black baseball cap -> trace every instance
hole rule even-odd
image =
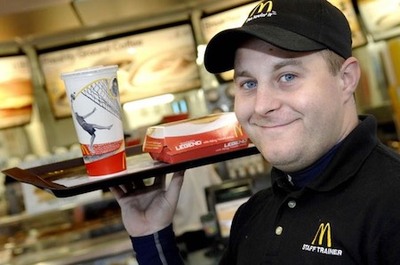
[[[349,24],[343,13],[337,8],[326,0],[273,0],[267,1],[265,0],[260,2],[253,8],[248,17],[242,26],[238,28],[228,29],[220,32],[213,37],[208,44],[205,52],[204,63],[207,70],[212,73],[220,73],[233,69],[235,52],[242,42],[252,37],[258,38],[278,47],[286,50],[295,51],[314,51],[328,49],[346,59],[352,56],[352,38]]]

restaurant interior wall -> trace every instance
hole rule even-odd
[[[26,155],[32,153],[40,155],[45,155],[58,147],[69,146],[77,141],[75,134],[65,132],[74,132],[70,118],[62,119],[55,119],[52,112],[44,87],[44,79],[38,61],[38,50],[63,45],[83,42],[104,37],[169,23],[198,16],[200,11],[194,8],[203,8],[203,10],[211,10],[225,8],[249,1],[177,1],[171,0],[169,1],[95,1],[56,1],[39,8],[29,9],[29,5],[33,6],[32,1],[28,1],[26,9],[16,13],[7,13],[7,7],[0,12],[0,27],[6,27],[7,30],[0,29],[0,56],[22,52],[29,57],[33,75],[35,106],[30,124],[24,126],[2,130],[6,134],[10,134],[23,135],[27,139],[25,147],[14,149],[4,148],[5,156],[21,158]],[[189,101],[193,103],[190,107],[193,115],[204,115],[204,106],[195,101],[201,101],[201,93],[198,93],[199,99],[195,100],[192,93],[188,93]],[[56,10],[64,10],[69,8],[71,12],[60,13]],[[17,7],[9,7],[10,12]],[[58,24],[57,28],[48,24]],[[46,17],[49,12],[54,15]],[[196,33],[198,39],[201,34]],[[96,9],[90,8],[96,5]],[[64,13],[74,14],[71,16]],[[1,5],[5,5],[4,0]],[[15,142],[20,142],[17,138]]]
[[[79,150],[75,154],[79,155],[80,150],[75,148],[76,139],[71,118],[55,119],[46,92],[43,75],[38,58],[38,51],[64,45],[97,40],[127,32],[131,32],[183,20],[191,21],[199,48],[199,58],[202,58],[202,50],[205,40],[200,28],[199,21],[203,13],[212,13],[251,2],[242,0],[146,0],[52,0],[28,1],[22,5],[20,0],[9,1],[0,0],[0,57],[12,54],[27,54],[31,65],[33,74],[35,104],[30,124],[0,130],[0,168],[21,165],[38,156],[54,159],[58,155],[62,158],[69,158],[65,155],[68,150]],[[397,86],[396,76],[400,76],[399,67],[388,52],[389,41],[396,51],[400,51],[400,37],[396,36],[391,40],[376,41],[368,36],[368,43],[354,49],[355,55],[360,59],[364,76],[357,93],[357,101],[360,112],[377,115],[381,128],[393,123],[393,112],[391,98],[386,89],[392,85]],[[201,86],[195,89],[175,94],[175,102],[185,101],[193,116],[201,115],[215,110],[226,111],[232,110],[233,91],[231,82],[222,82],[215,76],[207,73],[200,61],[199,66],[202,82]],[[148,123],[156,123],[161,116],[175,113],[170,102],[164,105],[124,112],[124,121],[128,130],[144,129]],[[0,219],[3,228],[11,223],[16,230],[20,232],[20,225],[29,230],[33,216],[20,215]],[[74,207],[59,212],[69,216],[64,217],[53,211],[44,215],[49,221],[54,220],[48,216],[56,215],[63,223],[76,213]],[[248,164],[249,160],[233,160],[224,168],[233,170],[235,166]],[[384,132],[383,138],[398,139],[398,135],[393,135],[393,129],[390,125],[388,130]],[[107,221],[123,233],[118,217]],[[245,167],[238,167],[239,171],[228,174],[238,178],[247,174],[239,170]],[[0,216],[4,214],[4,202],[0,196]],[[26,264],[30,264],[32,257],[28,255]],[[261,157],[252,157],[259,164]],[[6,3],[9,8],[3,8]],[[62,255],[57,252],[52,255]],[[82,237],[88,236],[83,232]]]
[[[99,40],[128,32],[132,32],[184,20],[190,21],[194,32],[196,42],[200,47],[207,42],[201,29],[200,20],[204,14],[210,14],[253,2],[244,0],[217,1],[211,0],[170,0],[162,1],[150,0],[145,2],[138,0],[84,0],[30,1],[18,0],[11,2],[0,0],[0,57],[15,54],[24,54],[28,57],[32,73],[34,104],[30,124],[0,130],[0,151],[2,168],[17,165],[26,157],[39,156],[51,156],[56,152],[72,146],[77,142],[71,118],[55,118],[46,93],[44,77],[37,54],[42,50],[55,48],[67,45]],[[376,41],[367,34],[367,44],[355,48],[354,52],[360,59],[364,74],[357,92],[357,101],[360,112],[374,114],[382,124],[392,124],[394,119],[392,104],[387,88],[393,83],[391,75],[392,59],[387,53],[387,40]],[[218,110],[229,111],[233,109],[233,95],[224,91],[233,91],[228,83],[222,83],[214,75],[208,74],[200,63],[199,67],[202,83],[197,89],[177,95],[178,100],[188,101],[188,108],[190,116],[197,116]],[[124,123],[127,132],[135,134],[135,130],[140,128],[142,134],[144,127],[149,126],[161,119],[163,115],[173,114],[171,105],[167,104],[129,112],[124,111]],[[390,131],[388,138],[398,138],[398,133]],[[215,101],[211,96],[217,94],[224,100]],[[352,2],[357,13],[357,0]],[[200,48],[198,57],[202,57]]]
[[[232,0],[230,1],[178,1],[173,4],[158,5],[159,9],[154,9],[156,1],[151,1],[139,14],[129,15],[131,11],[122,5],[128,1],[101,1],[109,5],[102,11],[96,10],[97,14],[111,10],[111,6],[120,6],[106,22],[85,24],[80,22],[79,26],[69,29],[68,17],[62,13],[43,20],[47,21],[42,25],[38,25],[40,20],[57,5],[65,5],[66,1],[55,1],[49,6],[45,6],[35,9],[10,14],[6,13],[7,9],[0,8],[0,27],[7,27],[7,30],[0,29],[0,56],[9,56],[23,54],[28,57],[32,75],[34,102],[31,120],[26,125],[0,129],[0,168],[4,169],[16,166],[23,167],[35,166],[39,163],[50,163],[71,158],[80,155],[76,136],[71,118],[55,119],[46,93],[44,77],[38,57],[40,50],[101,39],[105,37],[115,36],[125,32],[130,32],[158,26],[184,20],[192,21],[196,40],[200,44],[204,43],[200,31],[198,21],[203,12],[212,12],[251,2],[240,0]],[[174,95],[177,101],[184,100],[191,116],[205,115],[208,111],[204,101],[203,89],[217,84],[214,76],[209,74],[199,65],[202,76],[202,86],[195,89]],[[136,115],[145,112],[152,112],[153,119],[158,115],[170,114],[166,111],[160,114],[160,105],[146,110],[136,111]],[[58,29],[46,26],[55,22],[50,20],[61,18],[66,28]],[[0,175],[0,194],[4,193],[4,175]],[[129,118],[136,116],[128,113],[123,119],[130,128]],[[4,198],[0,196],[0,204],[4,204]],[[1,211],[1,215],[7,212],[3,207]],[[27,7],[35,1],[27,1]],[[0,6],[4,7],[6,3],[2,1]],[[147,117],[138,117],[142,119],[151,120]],[[106,17],[100,14],[97,19]],[[82,4],[84,1],[74,1]],[[115,16],[116,12],[122,16]],[[90,2],[93,7],[93,1],[86,1]],[[30,25],[35,27],[29,29]]]
[[[31,124],[22,129],[23,134],[30,135],[34,134],[35,141],[28,141],[30,151],[34,153],[46,153],[59,146],[69,145],[77,141],[73,134],[65,134],[66,131],[73,131],[71,119],[54,119],[51,109],[48,104],[43,82],[43,78],[37,59],[37,51],[41,49],[96,39],[167,23],[178,20],[185,19],[191,20],[193,25],[196,39],[198,43],[205,43],[198,22],[200,16],[204,13],[210,13],[247,3],[254,2],[241,0],[220,1],[202,0],[177,0],[159,1],[153,0],[145,1],[113,0],[86,0],[28,1],[18,0],[11,2],[2,1],[0,15],[0,53],[5,54],[21,51],[28,55],[32,67],[36,108]],[[356,5],[356,1],[351,1]],[[20,128],[10,130],[20,130]]]
[[[199,21],[202,15],[211,13],[252,2],[243,0],[218,1],[206,0],[174,0],[162,1],[150,0],[145,2],[141,1],[117,0],[112,1],[104,0],[86,0],[28,1],[18,0],[11,2],[2,0],[0,12],[0,56],[23,53],[27,55],[32,69],[32,77],[34,85],[34,96],[35,102],[31,121],[28,125],[0,130],[0,139],[6,139],[0,149],[0,153],[4,157],[21,158],[30,154],[47,155],[59,147],[70,146],[78,141],[74,133],[65,133],[74,131],[71,119],[55,119],[50,106],[44,85],[44,78],[38,60],[38,51],[62,45],[79,43],[143,29],[186,19],[191,21],[194,31],[196,41],[199,45],[205,43],[204,37],[201,32]],[[359,56],[366,74],[360,85],[359,94],[359,107],[361,112],[370,112],[378,115],[380,120],[392,120],[392,110],[391,103],[386,90],[388,83],[388,77],[383,75],[389,72],[388,64],[384,65],[381,56],[386,49],[386,40],[377,42],[369,38],[367,45],[355,49],[355,53]],[[203,83],[199,89],[206,92],[211,88],[220,89],[220,84],[216,83],[215,77],[204,73],[204,68],[202,74]],[[201,106],[199,110],[194,110],[192,115],[200,115],[205,113],[204,107],[195,102],[193,106]],[[160,111],[157,107],[147,111],[155,115]],[[202,93],[197,93],[199,102],[204,99]],[[357,1],[352,1],[355,7],[357,12]],[[128,127],[132,124],[125,119]],[[154,115],[148,120],[156,120]]]

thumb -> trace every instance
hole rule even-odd
[[[173,173],[173,175],[165,195],[167,200],[172,204],[174,205],[177,204],[178,198],[179,200],[179,195],[182,187],[184,174],[184,171],[181,171]]]

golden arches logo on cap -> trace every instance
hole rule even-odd
[[[245,23],[246,23],[258,18],[269,17],[277,14],[277,12],[275,11],[273,11],[273,1],[263,1],[256,5],[256,6],[249,14],[248,18],[247,18]]]

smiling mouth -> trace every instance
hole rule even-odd
[[[265,123],[257,122],[253,123],[255,126],[263,128],[270,129],[279,128],[287,126],[295,122],[297,120],[291,120],[291,121],[275,123]]]

